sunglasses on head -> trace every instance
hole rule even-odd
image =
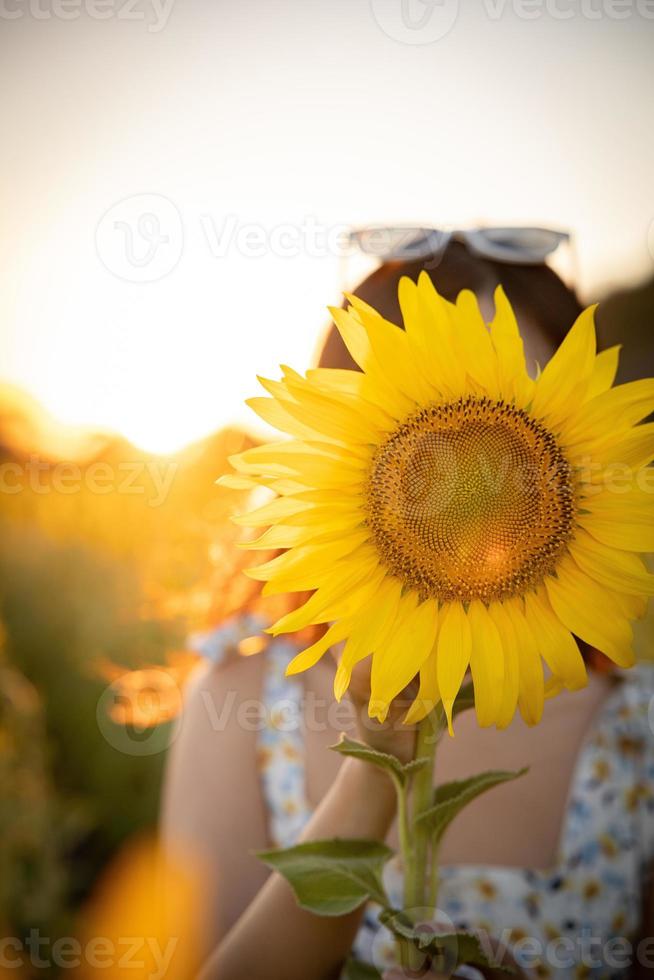
[[[408,261],[440,256],[451,241],[461,241],[474,255],[501,262],[519,264],[540,264],[564,242],[570,241],[570,233],[562,231],[532,227],[503,227],[445,230],[428,227],[394,226],[373,226],[352,230],[349,235],[349,244],[363,253],[385,261]]]

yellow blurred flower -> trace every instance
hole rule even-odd
[[[128,974],[135,980],[187,980],[197,973],[199,951],[203,946],[200,932],[205,912],[204,887],[200,871],[187,856],[177,861],[165,854],[155,840],[145,839],[127,846],[109,868],[85,911],[76,943],[78,968],[74,975],[82,980],[116,980]]]
[[[256,413],[294,439],[248,450],[229,458],[238,473],[221,478],[224,485],[242,489],[264,485],[276,493],[276,498],[235,521],[268,531],[243,547],[286,550],[247,574],[266,582],[264,594],[312,590],[311,598],[272,626],[273,635],[327,622],[326,633],[291,662],[291,674],[312,667],[330,646],[346,640],[335,681],[335,695],[342,697],[355,664],[372,653],[370,715],[384,719],[390,703],[419,672],[420,690],[406,720],[416,721],[441,699],[450,723],[453,703],[468,668],[474,681],[476,711],[480,725],[507,726],[518,707],[528,724],[539,722],[545,696],[586,684],[586,670],[575,635],[624,668],[634,663],[631,620],[643,614],[654,583],[637,552],[654,550],[654,495],[639,477],[654,454],[654,425],[637,425],[654,407],[654,379],[613,387],[618,361],[617,347],[597,355],[592,307],[583,312],[536,381],[529,377],[515,314],[501,289],[496,290],[496,316],[487,327],[472,292],[462,291],[454,305],[442,299],[424,273],[416,283],[403,278],[399,290],[405,330],[400,330],[354,296],[348,310],[332,310],[340,334],[361,370],[313,369],[304,376],[284,366],[281,381],[260,380],[271,397],[248,400]],[[620,473],[619,493],[612,484]]]

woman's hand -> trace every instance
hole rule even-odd
[[[348,695],[356,711],[356,720],[359,738],[373,749],[396,756],[403,764],[412,760],[414,752],[416,727],[412,725],[405,725],[401,722],[417,692],[417,681],[413,681],[390,706],[386,720],[382,723],[368,717],[368,705],[371,693],[370,682],[370,661],[363,661],[354,668],[348,689]],[[342,643],[331,650],[334,655],[341,653]]]

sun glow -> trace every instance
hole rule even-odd
[[[583,18],[505,23],[489,47],[487,16],[473,5],[435,49],[390,43],[366,6],[336,4],[304,15],[302,5],[256,3],[254,23],[248,5],[183,5],[160,35],[120,21],[12,21],[12,40],[0,62],[6,89],[21,94],[2,108],[3,131],[16,133],[3,203],[3,289],[0,307],[4,335],[0,379],[22,386],[62,421],[120,431],[144,449],[167,453],[227,423],[252,418],[241,404],[253,373],[274,374],[280,362],[309,364],[330,302],[335,303],[361,272],[338,253],[339,228],[373,222],[433,223],[442,228],[483,223],[538,224],[568,227],[575,233],[577,264],[568,268],[584,295],[636,279],[652,268],[641,196],[651,177],[654,143],[641,94],[649,89],[650,41],[638,19],[595,23],[591,37]],[[592,87],[594,102],[593,141],[586,139],[573,93]],[[547,60],[532,57],[549,44],[558,53],[560,71],[553,76]],[[622,54],[620,75],[604,71],[608,51]],[[105,81],[114,68],[117,45],[123,53],[119,75],[108,94]],[[629,182],[616,180],[626,147],[631,147]],[[514,120],[539,118],[516,144]],[[345,81],[342,68],[344,38],[352,52]],[[390,111],[396,136],[386,139]],[[474,62],[474,75],[460,68]]]

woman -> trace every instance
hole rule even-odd
[[[357,912],[336,919],[317,918],[297,908],[289,887],[278,875],[271,876],[251,852],[268,846],[336,836],[386,839],[397,848],[394,789],[385,775],[362,763],[327,751],[342,731],[407,760],[413,753],[414,732],[392,723],[402,712],[400,704],[384,726],[367,719],[368,678],[363,665],[350,688],[350,700],[337,707],[332,696],[333,665],[324,661],[300,678],[284,678],[284,668],[298,648],[292,637],[279,637],[258,657],[234,658],[200,671],[190,686],[183,723],[171,756],[165,794],[163,827],[171,846],[185,845],[203,860],[212,883],[206,925],[208,961],[202,978],[276,980],[318,980],[338,976],[350,952],[381,969],[392,970],[392,941],[370,913]],[[654,688],[651,669],[639,667],[623,680],[614,679],[600,655],[586,650],[591,679],[584,690],[548,701],[542,723],[532,730],[517,717],[506,731],[480,730],[471,712],[460,717],[455,738],[443,741],[436,763],[440,782],[488,769],[530,768],[527,776],[498,788],[465,810],[448,832],[440,852],[443,871],[439,905],[457,927],[485,931],[502,952],[507,948],[525,975],[571,977],[636,975],[636,942],[654,926],[643,911],[648,889],[646,872],[654,847],[651,781],[654,775],[654,747],[646,713]],[[509,264],[475,254],[461,241],[451,241],[437,260],[386,261],[356,292],[392,322],[401,323],[396,287],[402,274],[414,278],[425,267],[439,292],[451,300],[465,287],[476,292],[483,312],[490,320],[494,287],[501,283],[516,312],[532,371],[548,359],[581,310],[575,296],[545,264]],[[320,366],[356,368],[333,325],[319,357]],[[388,891],[399,902],[401,869],[388,866]],[[632,945],[631,955],[617,953],[605,943],[622,936]],[[653,944],[641,947],[640,958],[654,960]],[[224,627],[233,641],[239,630],[238,620]],[[243,636],[252,632],[252,623],[243,624]]]

